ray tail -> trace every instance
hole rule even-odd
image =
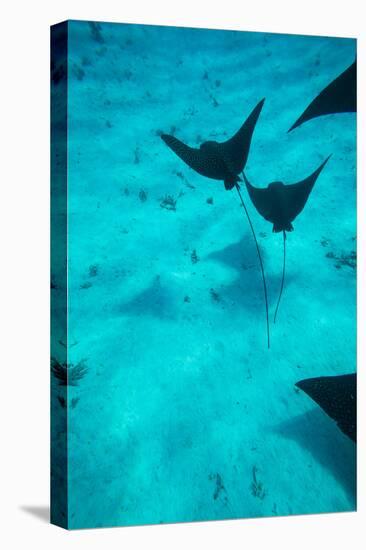
[[[240,189],[239,184],[236,184],[236,188],[250,226],[252,232],[256,247],[259,260],[262,277],[264,294],[265,302],[266,315],[267,335],[267,342],[268,350],[270,347],[270,334],[269,323],[268,302],[267,287],[266,282],[263,264],[262,258],[253,225],[250,218],[249,214],[244,202]]]
[[[274,323],[276,323],[276,319],[281,299],[283,291],[285,278],[285,274],[286,256],[286,232],[284,229],[283,234],[283,264],[282,277],[280,291],[275,311],[274,319]]]

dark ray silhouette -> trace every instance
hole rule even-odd
[[[256,209],[265,219],[273,224],[273,232],[292,231],[293,229],[292,223],[304,208],[309,196],[318,177],[330,157],[329,155],[316,170],[309,176],[298,183],[287,185],[281,182],[275,182],[271,183],[265,188],[258,188],[251,185],[244,173],[244,180],[250,197]]]
[[[295,219],[303,210],[315,183],[319,175],[330,157],[329,155],[316,170],[309,176],[303,180],[294,184],[286,185],[281,182],[275,182],[271,183],[265,188],[261,188],[253,187],[243,172],[243,177],[250,197],[256,209],[265,219],[273,224],[273,232],[283,232],[283,268],[281,286],[280,292],[275,312],[274,321],[275,323],[284,286],[285,272],[286,248],[286,231],[293,231],[292,223]]]
[[[264,103],[263,98],[254,109],[236,134],[227,141],[221,143],[214,141],[207,141],[201,144],[199,149],[188,146],[173,136],[166,134],[162,134],[161,137],[168,147],[188,165],[197,172],[202,175],[209,178],[224,181],[225,189],[230,190],[235,186],[236,182],[240,181],[239,175],[245,167],[249,152],[253,132]]]
[[[322,408],[326,414],[336,421],[338,426],[342,432],[355,442],[357,438],[357,376],[356,373],[346,375],[319,377],[302,380],[296,383],[296,386],[302,390]]]
[[[309,105],[288,131],[289,132],[307,121],[320,116],[331,114],[339,113],[356,112],[357,108],[357,71],[356,60],[347,69],[336,78],[325,88],[315,98]]]
[[[209,141],[202,143],[199,149],[190,147],[171,135],[162,134],[161,137],[166,144],[189,166],[197,172],[202,175],[209,178],[224,181],[225,189],[230,190],[236,187],[241,202],[252,232],[256,247],[262,276],[266,313],[267,335],[267,344],[269,349],[270,342],[267,289],[263,264],[259,247],[253,225],[243,199],[238,182],[240,179],[239,174],[243,172],[247,161],[252,137],[256,124],[264,103],[265,99],[262,99],[253,110],[242,126],[233,137],[226,141],[221,143],[214,141]]]

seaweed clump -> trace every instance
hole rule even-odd
[[[217,500],[223,492],[224,493],[225,493],[224,501],[227,505],[228,499],[226,489],[223,483],[222,476],[218,473],[214,474],[210,474],[209,476],[209,480],[214,480],[215,482],[215,489],[213,495],[213,500]]]
[[[51,370],[53,374],[59,381],[59,385],[67,386],[77,386],[79,381],[84,377],[89,369],[88,368],[84,359],[76,364],[63,362],[64,363],[60,363],[56,358],[51,358]]]
[[[196,249],[194,249],[191,254],[191,260],[192,264],[196,264],[199,260],[199,258],[197,254]]]
[[[264,499],[266,495],[266,491],[265,490],[262,482],[257,479],[257,475],[258,469],[256,466],[253,466],[252,471],[252,482],[250,486],[251,490],[253,496],[262,500]]]
[[[336,269],[340,269],[344,266],[350,267],[352,269],[356,269],[357,265],[357,256],[356,251],[351,251],[348,253],[342,253],[339,255],[337,255],[333,252],[328,252],[326,255],[327,258],[336,260],[334,264]]]
[[[177,200],[172,197],[171,195],[167,195],[161,200],[160,204],[161,208],[164,208],[171,211],[176,211],[176,206]]]
[[[146,202],[148,197],[147,196],[147,192],[143,189],[141,189],[139,193],[139,198],[141,202]]]
[[[93,22],[89,22],[90,32],[91,30],[91,36],[94,41],[100,44],[104,44],[106,42],[105,41],[102,34],[102,27],[101,27],[100,23],[91,21]]]
[[[215,289],[211,288],[210,291],[210,293],[212,301],[217,302],[221,301],[220,300],[220,296],[218,292]]]
[[[95,277],[97,276],[99,271],[99,267],[98,264],[91,264],[89,267],[89,277]]]

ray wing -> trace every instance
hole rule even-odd
[[[286,202],[285,200],[286,217],[289,221],[293,221],[301,212],[305,206],[306,203],[315,183],[319,175],[328,161],[331,155],[330,154],[312,174],[305,179],[295,184],[283,186]]]
[[[289,132],[303,123],[316,117],[329,114],[351,112],[356,112],[357,108],[357,70],[356,61],[342,73],[319,93],[293,125],[290,129]]]
[[[230,170],[233,174],[237,175],[243,171],[247,161],[252,137],[256,124],[264,103],[265,99],[262,99],[253,110],[239,130],[237,131],[235,135],[225,142],[219,144],[222,155]]]
[[[271,214],[272,208],[271,201],[270,192],[268,188],[258,188],[253,186],[249,181],[243,172],[244,179],[247,189],[249,195],[251,199],[253,204],[257,210],[266,220],[271,221]]]
[[[201,175],[214,179],[223,179],[222,174],[219,172],[216,159],[205,150],[193,148],[188,146],[173,136],[172,135],[162,134],[161,137],[169,148],[190,167]]]
[[[323,409],[326,414],[336,421],[339,428],[349,437],[356,442],[357,422],[356,423],[357,380],[356,373],[346,375],[321,377],[306,379],[295,384],[301,389]]]

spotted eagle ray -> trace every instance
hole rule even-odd
[[[244,178],[244,170],[248,156],[253,133],[264,103],[265,99],[264,97],[252,111],[246,120],[237,132],[231,138],[224,142],[210,141],[203,142],[199,148],[194,148],[187,145],[172,135],[162,134],[161,138],[172,151],[191,168],[201,175],[211,179],[219,180],[223,181],[226,190],[230,190],[236,187],[239,196],[250,226],[256,246],[262,277],[265,301],[267,330],[267,344],[269,349],[270,343],[267,289],[262,258],[253,225],[243,199],[238,182],[241,180],[239,176],[240,172]]]
[[[273,222],[273,232],[283,232],[283,265],[281,285],[279,296],[274,317],[275,323],[284,285],[286,256],[286,231],[290,232],[294,229],[292,223],[304,208],[315,183],[319,175],[330,157],[330,154],[315,171],[309,176],[298,183],[287,185],[281,182],[275,182],[271,183],[265,188],[259,188],[252,186],[243,172],[244,179],[248,192],[253,204],[258,212],[268,221]]]
[[[252,137],[256,124],[264,103],[263,98],[254,109],[241,127],[234,136],[225,142],[207,141],[201,144],[199,149],[188,146],[173,136],[166,134],[162,134],[161,137],[168,147],[190,167],[201,175],[212,179],[224,181],[225,189],[230,191],[240,179],[239,175],[244,169],[248,156]]]
[[[322,408],[325,413],[335,421],[342,432],[356,443],[357,425],[357,393],[356,389],[357,385],[357,376],[354,372],[353,374],[312,378],[299,381],[295,385],[302,390]]]
[[[291,131],[303,123],[316,117],[330,114],[341,113],[356,112],[357,108],[357,73],[356,60],[349,67],[320,92],[305,110],[288,131]]]

